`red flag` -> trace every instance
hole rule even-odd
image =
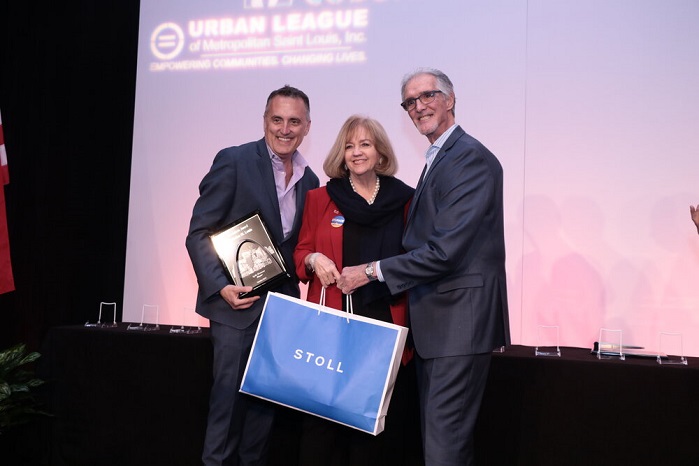
[[[2,126],[2,119],[0,114],[0,294],[11,291],[15,289],[11,263],[9,239],[5,202],[4,186],[9,183],[9,173],[7,163],[7,157],[4,142],[4,136]]]

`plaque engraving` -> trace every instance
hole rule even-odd
[[[260,214],[257,211],[247,215],[209,236],[229,278],[233,284],[241,286],[252,286],[253,290],[247,293],[241,293],[240,298],[258,295],[272,288],[290,277],[289,273],[279,249],[275,244]]]

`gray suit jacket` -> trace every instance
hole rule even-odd
[[[498,347],[509,343],[509,324],[506,285],[503,209],[503,184],[502,167],[494,155],[478,141],[457,127],[436,156],[430,169],[418,185],[408,216],[402,244],[407,253],[380,261],[381,272],[392,293],[408,290],[410,324],[417,352],[423,358],[429,358],[487,353]]]
[[[307,190],[319,187],[319,179],[308,166],[302,178],[296,186],[296,213],[292,233],[284,240],[272,166],[265,140],[261,140],[221,150],[216,156],[210,170],[201,182],[199,188],[200,196],[194,205],[186,246],[192,262],[199,286],[196,307],[196,312],[211,320],[241,329],[248,327],[260,315],[265,299],[264,295],[251,308],[241,311],[234,310],[219,296],[219,291],[230,283],[209,239],[210,234],[255,210],[259,210],[274,240],[279,246],[292,278],[274,290],[295,297],[299,296],[298,280],[294,272],[293,251],[297,242]]]

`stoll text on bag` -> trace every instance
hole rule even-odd
[[[358,429],[376,435],[383,431],[387,412],[407,335],[407,329],[396,325],[340,311],[270,291],[267,297],[246,369],[240,391]]]

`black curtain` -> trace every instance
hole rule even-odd
[[[32,350],[38,350],[48,329],[56,325],[79,324],[96,319],[100,301],[119,302],[119,320],[123,295],[137,51],[139,0],[88,0],[63,2],[0,0],[0,102],[11,183],[5,187],[7,214],[16,291],[0,295],[0,350],[23,341]]]

